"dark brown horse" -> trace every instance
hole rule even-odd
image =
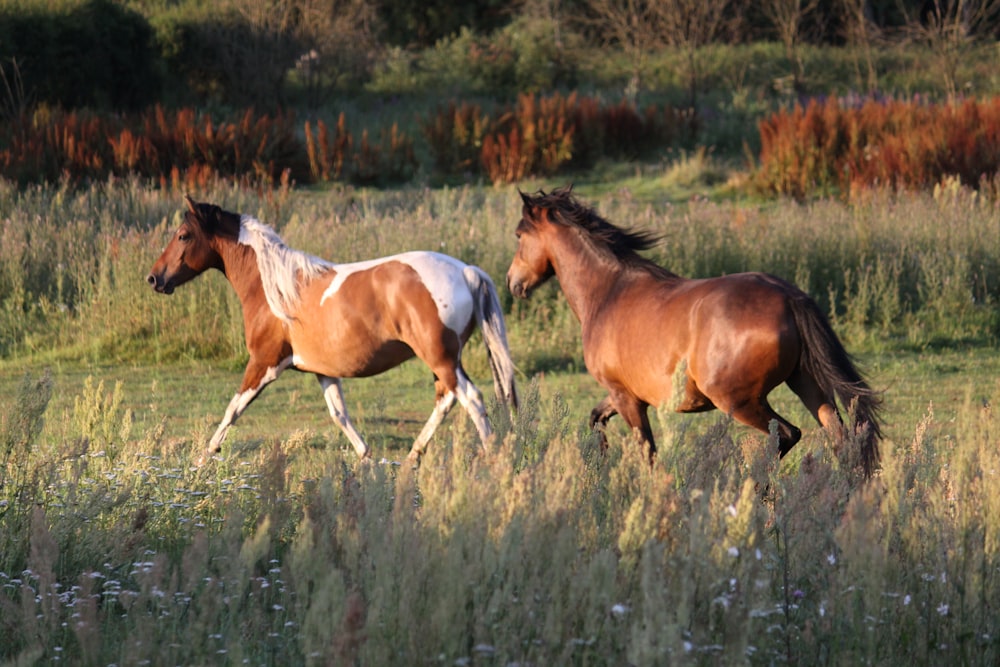
[[[800,439],[801,431],[773,410],[766,396],[783,381],[796,393],[820,424],[841,433],[843,428],[836,400],[853,407],[863,439],[861,461],[866,475],[871,475],[878,463],[880,397],[863,379],[818,306],[808,295],[782,279],[762,273],[745,273],[706,279],[685,279],[636,254],[653,246],[659,239],[649,234],[616,227],[577,201],[568,187],[532,196],[522,193],[523,215],[517,227],[518,247],[506,278],[512,294],[526,299],[533,289],[555,275],[581,326],[584,358],[588,371],[610,393],[592,412],[591,425],[604,424],[617,412],[648,444],[651,461],[656,449],[647,414],[648,407],[670,402],[675,369],[684,368],[684,395],[674,398],[678,412],[699,412],[718,409],[767,434],[770,422],[776,421],[782,458]]]
[[[451,257],[434,252],[415,252],[350,264],[334,264],[287,247],[272,229],[251,217],[227,212],[214,205],[196,203],[188,197],[185,218],[146,279],[157,292],[167,294],[211,267],[223,271],[242,303],[246,343],[250,356],[241,384],[199,462],[218,451],[229,428],[263,389],[289,367],[316,374],[331,414],[362,458],[370,456],[369,448],[348,417],[340,378],[378,375],[417,355],[435,376],[436,402],[432,414],[411,449],[410,459],[418,459],[456,398],[472,418],[485,449],[489,445],[491,431],[481,393],[468,378],[461,364],[462,349],[477,325],[482,329],[498,397],[513,408],[517,401],[513,364],[508,350],[505,325],[494,284],[485,272]]]

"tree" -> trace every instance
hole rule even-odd
[[[626,87],[626,97],[634,103],[641,87],[643,73],[650,53],[660,49],[665,45],[665,28],[660,11],[661,0],[587,0],[587,18],[581,20],[588,26],[595,29],[606,45],[616,45],[623,50],[626,58],[631,65],[630,79]]]
[[[619,45],[632,64],[632,71],[627,93],[633,101],[640,88],[642,74],[647,64],[648,55],[666,46],[677,49],[682,55],[682,76],[689,94],[689,102],[692,107],[697,104],[697,93],[702,73],[702,56],[700,50],[724,34],[742,19],[741,0],[587,0],[590,19],[587,23],[595,28],[607,43]]]
[[[800,47],[802,38],[803,24],[815,11],[819,4],[819,0],[761,0],[761,10],[771,23],[784,47],[787,58],[793,70],[793,88],[797,93],[802,91],[804,69]]]
[[[878,73],[876,68],[874,55],[875,47],[881,40],[881,32],[878,26],[872,18],[872,9],[870,5],[870,0],[840,0],[844,19],[844,36],[855,59],[856,76],[860,87],[870,92],[876,91],[878,87]],[[861,69],[863,63],[865,68],[863,73]]]
[[[380,48],[377,37],[380,25],[375,4],[366,0],[300,0],[300,18],[297,30],[303,44],[310,48],[299,56],[295,66],[304,82],[309,103],[317,106],[322,100],[324,91],[330,88],[350,88],[366,80]]]
[[[995,21],[1000,13],[1000,0],[927,0],[919,4],[919,9],[899,0],[899,7],[906,20],[905,30],[912,39],[927,46],[935,56],[935,64],[939,69],[950,99],[956,98],[958,93],[957,75],[959,65],[967,58],[979,39],[986,36],[995,27]]]
[[[723,37],[729,36],[735,32],[743,16],[742,0],[661,0],[654,3],[666,43],[680,51],[683,57],[684,67],[683,76],[687,84],[690,106],[696,107],[699,87],[703,73],[704,47]]]

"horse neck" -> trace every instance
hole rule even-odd
[[[606,296],[620,277],[625,268],[602,254],[582,237],[582,232],[572,228],[565,228],[561,233],[554,235],[556,248],[553,254],[553,266],[563,292],[572,311],[584,326],[602,306]]]
[[[255,251],[249,246],[227,239],[216,237],[216,249],[222,260],[222,271],[233,288],[242,304],[245,320],[249,322],[256,314],[258,308],[269,310],[257,261]]]

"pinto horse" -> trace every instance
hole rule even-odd
[[[507,343],[505,324],[494,283],[484,271],[437,252],[413,252],[349,264],[334,264],[287,247],[272,228],[247,215],[239,215],[188,198],[183,221],[146,279],[156,292],[166,294],[210,268],[221,270],[231,284],[242,303],[246,344],[250,355],[240,387],[197,464],[219,451],[228,430],[263,389],[288,368],[316,374],[332,416],[362,459],[370,457],[370,449],[349,418],[340,378],[378,375],[417,355],[435,376],[436,402],[431,415],[413,445],[408,458],[418,460],[441,421],[457,399],[470,415],[485,449],[490,445],[491,431],[481,393],[467,376],[460,361],[463,347],[478,324],[483,333],[497,396],[513,410],[518,406],[513,367]]]
[[[878,463],[880,395],[867,385],[816,303],[808,295],[782,279],[762,273],[745,273],[705,279],[688,279],[677,276],[636,253],[654,246],[660,239],[646,232],[618,228],[576,200],[568,187],[547,193],[521,194],[524,212],[516,230],[518,246],[506,279],[512,294],[526,299],[536,287],[555,275],[571,309],[581,323],[584,360],[589,373],[610,393],[591,413],[591,426],[604,425],[617,412],[648,445],[651,462],[656,450],[646,409],[671,401],[675,369],[684,369],[683,395],[675,398],[677,412],[702,412],[717,408],[745,424],[768,434],[770,422],[775,421],[781,458],[799,441],[802,432],[772,409],[766,396],[785,381],[821,425],[842,435],[843,427],[835,399],[853,407],[862,442],[860,458],[865,474],[871,476]]]

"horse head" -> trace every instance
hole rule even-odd
[[[220,235],[237,239],[239,231],[239,218],[235,214],[229,213],[214,205],[197,203],[189,196],[184,196],[188,208],[183,220],[145,280],[159,293],[171,294],[175,288],[196,277],[209,268],[222,268],[222,259],[213,240]]]
[[[507,274],[507,285],[512,294],[521,298],[527,298],[534,289],[552,277],[555,273],[544,231],[545,227],[550,223],[549,217],[552,212],[550,208],[541,206],[539,200],[545,197],[544,192],[537,198],[519,191],[524,203],[521,219],[515,231],[518,240],[517,249]]]

